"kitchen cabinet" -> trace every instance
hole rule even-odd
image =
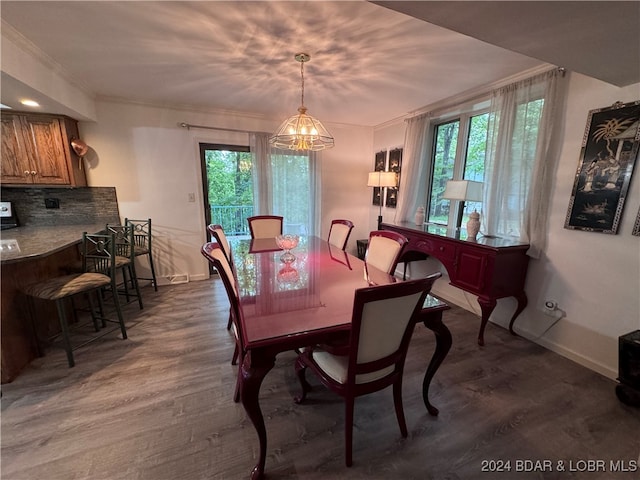
[[[77,122],[69,117],[57,115],[10,112],[2,112],[1,118],[2,130],[2,163],[0,171],[0,179],[3,184],[38,185],[87,186],[86,177],[80,160],[70,146],[71,138],[79,138]]]

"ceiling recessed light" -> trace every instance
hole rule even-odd
[[[0,103],[0,109],[11,109],[11,107]]]
[[[21,104],[31,107],[38,107],[40,106],[39,103],[33,100],[25,99],[26,100],[21,100]]]

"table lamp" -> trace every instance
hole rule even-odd
[[[376,171],[368,173],[368,179],[367,186],[372,187],[397,187],[397,174],[394,172],[390,172]],[[380,192],[379,214],[378,219],[378,229],[379,231],[382,221],[382,189]]]
[[[461,224],[464,208],[464,201],[481,202],[482,198],[483,183],[481,182],[466,180],[448,180],[441,198],[445,199],[461,201],[458,217],[457,226]],[[475,240],[480,227],[479,214],[474,208],[474,212],[470,213],[467,225],[467,239]]]

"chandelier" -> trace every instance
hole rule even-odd
[[[334,139],[319,120],[307,114],[307,109],[304,105],[304,63],[310,61],[310,55],[303,53],[298,53],[294,57],[301,65],[301,104],[298,110],[298,114],[292,116],[284,121],[273,135],[269,139],[270,144],[277,148],[297,151],[301,150],[318,151],[334,147]]]

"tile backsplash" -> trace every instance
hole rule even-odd
[[[120,222],[120,218],[115,187],[92,187],[48,188],[3,186],[0,190],[1,201],[11,201],[18,218],[19,226],[58,225],[90,224],[97,223]],[[45,208],[45,200],[49,203],[57,203],[60,208]]]

